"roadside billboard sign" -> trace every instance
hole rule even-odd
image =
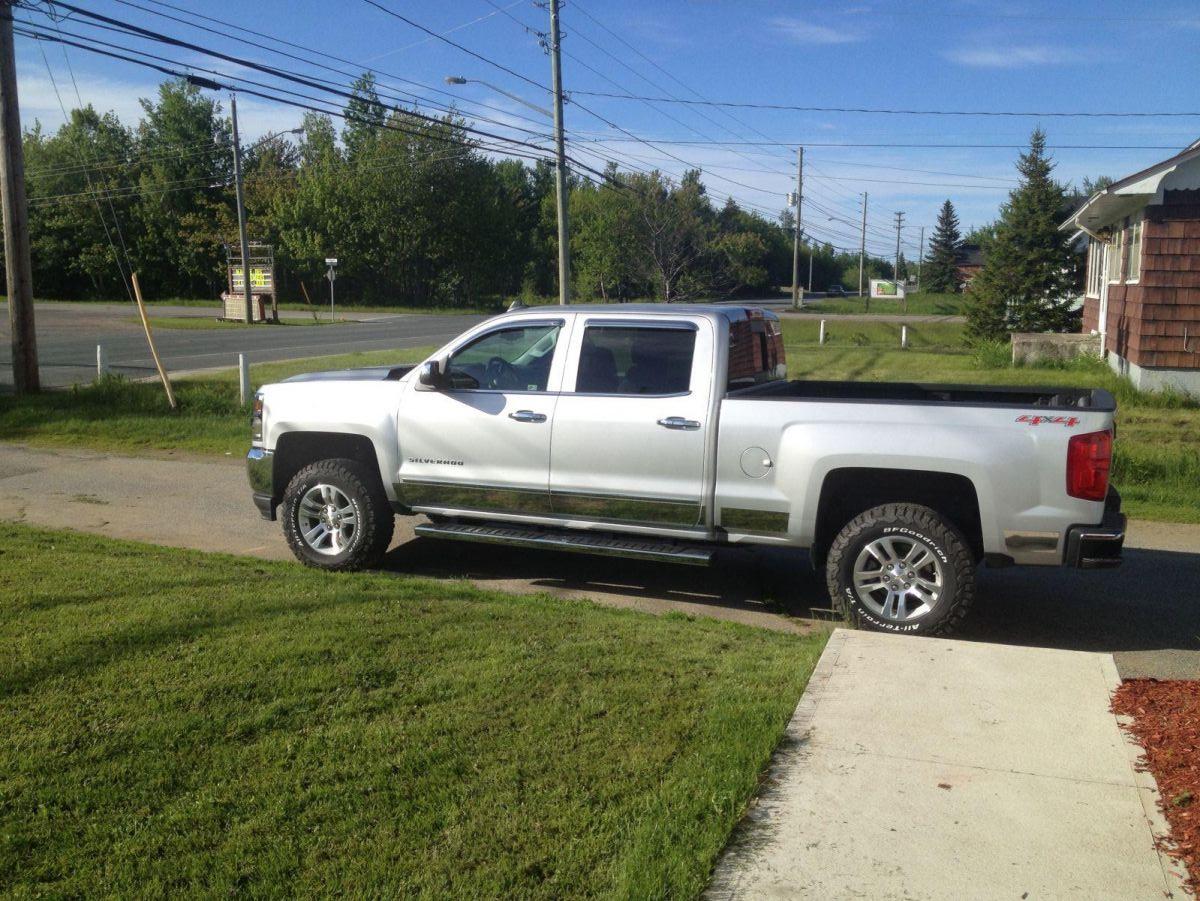
[[[870,299],[900,300],[905,298],[905,288],[903,284],[892,280],[870,279]]]

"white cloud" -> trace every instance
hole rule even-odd
[[[966,47],[948,51],[945,55],[950,61],[963,65],[981,68],[1022,68],[1034,66],[1061,65],[1079,62],[1086,58],[1085,54],[1074,48],[1044,44],[1012,45],[995,44],[986,46]]]
[[[840,44],[857,42],[864,39],[863,35],[841,28],[834,28],[789,17],[779,17],[771,20],[770,25],[779,33],[795,43],[808,44]]]

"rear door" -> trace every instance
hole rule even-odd
[[[551,507],[556,515],[640,527],[701,529],[704,525],[705,458],[708,434],[714,336],[712,324],[704,317],[626,319],[582,315],[576,324],[561,395],[556,406],[550,458]]]
[[[438,390],[425,389],[412,379],[400,405],[397,426],[401,462],[397,492],[400,501],[417,510],[449,510],[466,512],[543,515],[550,513],[548,482],[551,429],[563,367],[559,345],[567,319],[556,317],[544,319],[512,320],[469,336],[449,355],[447,369],[450,385]]]

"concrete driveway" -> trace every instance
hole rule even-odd
[[[830,639],[752,805],[717,866],[707,899],[815,898],[850,899],[1158,899],[1183,896],[1183,868],[1162,852],[1156,840],[1167,833],[1154,780],[1137,765],[1141,749],[1122,732],[1108,705],[1119,680],[1110,655],[938,639],[915,642],[902,636],[836,630]]]
[[[1052,568],[980,569],[977,605],[960,638],[1025,646],[1114,652],[1122,677],[1200,678],[1200,527],[1134,522],[1131,527],[1124,567],[1114,571],[1080,571]],[[186,457],[128,457],[84,451],[38,450],[0,443],[0,518],[50,527],[64,527],[175,546],[291,560],[278,525],[261,520],[254,510],[240,460]],[[467,578],[482,586],[511,591],[543,591],[656,613],[674,610],[791,631],[807,631],[832,618],[823,584],[802,555],[763,550],[725,550],[712,568],[684,567],[413,538],[411,519],[402,518],[384,567],[392,571],[441,578]]]
[[[265,326],[248,329],[156,329],[153,335],[165,366],[172,372],[236,366],[238,353],[244,353],[255,363],[359,351],[388,350],[443,343],[486,317],[478,315],[364,314],[338,312],[338,316],[355,321],[324,326]],[[156,371],[132,303],[36,303],[35,318],[42,384],[50,388],[91,381],[96,373],[96,344],[103,344],[111,371],[133,378],[153,377]],[[0,325],[0,390],[12,388],[9,321],[6,312]],[[211,308],[155,306],[149,309],[151,317],[215,318],[218,305]],[[281,318],[312,321],[310,313],[284,312]]]

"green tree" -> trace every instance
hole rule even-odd
[[[1029,150],[1021,156],[1016,166],[1022,178],[1001,209],[995,238],[982,270],[971,286],[968,310],[968,338],[972,340],[1004,338],[1009,331],[1060,331],[1070,327],[1070,310],[1076,262],[1067,233],[1059,229],[1064,201],[1064,189],[1052,179],[1054,165],[1045,152],[1045,133],[1039,128],[1032,133]]]
[[[24,137],[33,279],[40,295],[55,297],[123,297],[125,290],[121,274],[124,263],[121,243],[129,228],[133,186],[130,171],[134,156],[133,134],[111,113],[101,116],[91,106],[71,111],[69,121],[48,137],[37,123]]]
[[[962,242],[957,215],[951,200],[947,199],[942,205],[932,237],[923,272],[923,289],[938,293],[958,293],[959,283],[957,271],[957,256]]]
[[[236,235],[236,219],[233,205],[231,127],[217,102],[202,95],[198,88],[181,79],[162,83],[156,100],[141,99],[144,116],[137,133],[137,201],[133,209],[131,247],[145,292],[152,296],[215,296],[224,285],[223,243]]]

